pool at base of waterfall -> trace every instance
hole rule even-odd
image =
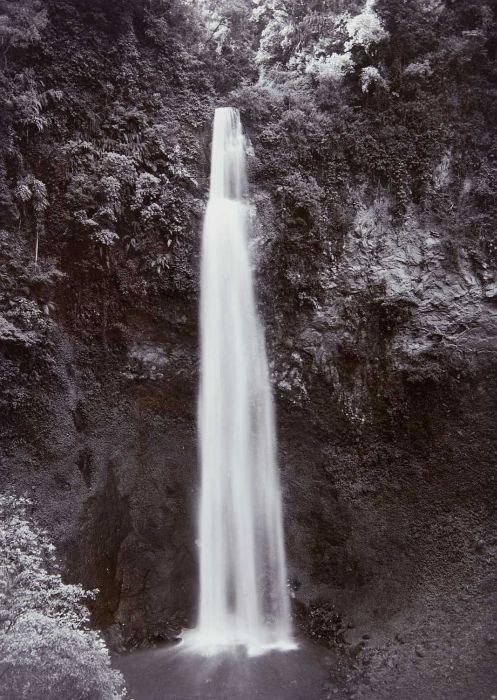
[[[251,656],[241,647],[210,656],[199,655],[184,645],[166,645],[153,649],[138,651],[120,655],[114,658],[114,665],[124,673],[130,697],[134,700],[310,700],[326,697],[326,689],[330,667],[336,665],[336,657],[333,652],[313,645],[299,643],[298,648],[286,651],[270,651],[261,655]]]

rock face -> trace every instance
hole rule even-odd
[[[497,487],[495,414],[497,407],[497,278],[473,246],[454,245],[450,232],[412,204],[401,221],[394,217],[392,202],[382,191],[373,198],[358,186],[350,190],[349,207],[353,215],[339,246],[305,247],[300,256],[285,250],[275,198],[255,176],[253,250],[277,404],[280,462],[285,502],[287,550],[296,612],[303,615],[311,602],[331,602],[358,631],[393,637],[428,619],[441,621],[446,605],[472,629],[469,643],[476,649],[494,628]],[[46,258],[28,272],[10,252],[25,245],[16,234],[1,239],[1,261],[6,278],[26,281],[0,319],[6,392],[10,409],[3,426],[0,478],[3,486],[30,493],[39,518],[58,543],[69,578],[101,590],[94,608],[95,623],[108,629],[116,644],[135,645],[174,636],[194,620],[197,582],[196,515],[199,486],[196,449],[196,400],[198,380],[198,262],[201,201],[208,170],[208,135],[200,129],[189,136],[200,156],[191,195],[200,205],[190,221],[191,236],[179,240],[150,272],[144,272],[143,260],[116,251],[109,273],[94,274],[77,243],[66,242],[56,268],[47,242]],[[286,285],[304,274],[321,293],[298,300],[285,294]],[[463,213],[467,181],[457,203]],[[157,282],[167,268],[170,285]],[[14,368],[21,367],[28,381],[21,382]]]
[[[196,517],[199,482],[196,441],[199,241],[209,168],[210,116],[215,105],[237,104],[252,142],[249,169],[254,216],[253,256],[275,392],[288,557],[295,616],[311,638],[348,646],[352,660],[367,659],[379,684],[370,697],[382,698],[390,667],[419,665],[450,684],[456,666],[470,665],[478,677],[478,658],[496,671],[497,441],[497,279],[495,271],[495,158],[490,145],[494,115],[494,36],[488,8],[469,2],[435,54],[428,43],[410,65],[400,49],[424,15],[410,3],[379,3],[395,26],[404,15],[404,31],[377,61],[390,72],[391,90],[363,91],[358,74],[337,85],[277,69],[260,80],[245,20],[238,22],[244,42],[219,47],[182,12],[196,3],[45,1],[49,13],[27,2],[44,28],[4,56],[0,124],[0,278],[0,489],[29,493],[35,514],[57,544],[67,578],[100,590],[93,609],[95,624],[106,629],[117,649],[173,638],[195,620],[197,589]],[[470,691],[461,684],[459,698],[486,697],[491,693]],[[402,685],[395,697],[420,698]],[[454,23],[460,3],[445,3]],[[409,66],[418,70],[418,85],[407,75]],[[38,263],[33,262],[36,239],[40,242]]]
[[[354,226],[344,240],[342,255],[320,273],[326,297],[312,307],[282,310],[263,303],[276,396],[291,586],[298,611],[319,599],[331,601],[358,630],[391,636],[429,616],[439,615],[441,601],[454,612],[472,617],[473,644],[482,644],[493,623],[488,610],[495,601],[495,504],[497,500],[494,417],[496,408],[495,340],[497,317],[492,280],[476,275],[469,254],[452,259],[448,245],[450,232],[428,228],[412,208],[401,226],[392,222],[386,197],[367,203],[358,196]],[[67,563],[69,577],[101,590],[95,609],[95,623],[110,629],[116,644],[137,644],[173,636],[194,620],[197,579],[195,524],[198,483],[195,428],[198,348],[197,333],[197,298],[168,300],[167,305],[128,312],[119,338],[97,348],[69,328],[58,332],[56,375],[42,376],[38,402],[24,419],[34,425],[36,435],[12,452],[4,473],[18,488],[31,490],[41,519],[54,532]],[[264,192],[255,197],[260,222],[254,233],[254,255],[260,271],[261,299],[271,299],[271,283],[265,275],[273,255],[272,207]],[[17,427],[20,433],[29,429],[19,416]]]
[[[88,407],[89,420],[86,427],[85,448],[98,468],[80,519],[81,537],[81,577],[90,585],[96,585],[102,592],[96,611],[96,621],[105,626],[116,624],[120,639],[130,645],[174,636],[187,621],[194,602],[196,583],[195,529],[197,475],[194,432],[195,410],[195,351],[189,329],[184,329],[182,340],[174,332],[169,336],[167,323],[155,329],[141,319],[135,322],[127,363],[111,381],[112,387],[104,401]]]
[[[30,407],[12,416],[5,426],[2,480],[17,490],[30,495],[40,521],[55,535],[68,577],[100,591],[94,610],[95,624],[110,629],[116,644],[136,644],[177,634],[191,615],[196,595],[196,566],[195,527],[197,477],[195,431],[197,355],[195,304],[188,319],[182,306],[169,303],[168,312],[157,317],[145,312],[127,318],[126,339],[104,350],[101,343],[84,342],[72,331],[59,329],[53,353],[56,359],[54,368],[41,368]]]
[[[365,202],[357,194],[354,225],[345,238],[342,254],[321,272],[325,298],[313,307],[285,316],[285,326],[271,325],[275,383],[278,389],[281,455],[286,501],[288,546],[296,600],[307,603],[320,597],[335,604],[360,632],[347,635],[349,642],[372,630],[377,642],[414,627],[428,644],[454,634],[454,619],[462,620],[465,631],[453,645],[474,660],[488,656],[486,637],[494,629],[497,477],[495,470],[496,349],[497,309],[493,295],[494,277],[477,272],[469,251],[452,255],[450,232],[429,226],[412,207],[400,226],[392,221],[387,197]],[[261,264],[267,270],[271,264],[271,234]],[[267,200],[262,196],[259,205],[266,220]]]

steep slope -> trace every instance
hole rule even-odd
[[[411,654],[419,641],[456,636],[472,664],[494,647],[496,522],[495,429],[496,390],[495,153],[491,145],[495,127],[495,6],[431,2],[438,19],[420,14],[417,2],[378,1],[382,31],[372,53],[355,44],[350,71],[337,77],[315,72],[314,42],[329,20],[288,13],[283,27],[302,26],[293,56],[312,68],[296,68],[291,55],[266,52],[279,28],[270,15],[252,31],[258,54],[239,38],[245,26],[235,11],[227,17],[222,38],[205,27],[189,5],[134,2],[24,2],[31,31],[12,41],[2,72],[1,267],[2,486],[30,492],[40,518],[57,539],[70,578],[101,589],[94,622],[109,629],[116,643],[137,644],[173,636],[193,618],[196,587],[195,514],[198,482],[195,429],[198,353],[197,324],[199,231],[207,189],[210,121],[215,104],[238,105],[251,140],[250,177],[256,218],[253,245],[277,402],[288,550],[296,612],[307,633],[330,643],[366,644],[365,633],[380,647],[400,636]],[[373,68],[382,78],[364,86],[364,70]],[[344,37],[325,50],[344,57]]]

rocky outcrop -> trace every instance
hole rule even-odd
[[[120,366],[113,366],[108,378],[109,386],[86,405],[84,410],[89,419],[84,427],[85,459],[95,466],[78,526],[81,534],[78,559],[75,569],[88,586],[98,586],[100,593],[95,609],[95,620],[100,626],[110,627],[115,643],[131,645],[174,637],[191,618],[197,586],[195,534],[196,495],[198,481],[195,436],[196,361],[196,328],[181,309],[171,310],[169,316],[158,321],[147,316],[130,317],[128,331],[130,340]]]
[[[494,463],[496,439],[492,421],[495,412],[497,308],[493,294],[495,279],[471,251],[452,245],[450,231],[431,225],[412,207],[402,223],[394,222],[386,196],[367,203],[356,192],[354,225],[344,239],[342,254],[320,271],[325,300],[287,316],[284,328],[271,323],[271,310],[267,310],[278,399],[282,470],[286,501],[288,544],[295,600],[302,605],[321,597],[336,604],[363,631],[391,635],[431,617],[446,633],[446,604],[465,621],[475,648],[482,648],[492,628],[491,611],[495,603],[495,508],[497,486]],[[264,243],[268,254],[262,265],[271,265],[271,232]],[[259,203],[264,219],[267,203],[263,196]],[[467,595],[477,597],[480,607],[476,610]]]
[[[291,586],[298,610],[324,597],[361,630],[398,630],[410,615],[419,620],[446,598],[456,606],[462,590],[485,598],[484,611],[493,601],[496,484],[495,469],[495,337],[497,323],[493,276],[472,258],[472,251],[450,247],[450,231],[428,224],[413,207],[400,225],[391,216],[388,197],[367,202],[360,192],[355,195],[355,218],[340,255],[322,260],[319,283],[326,292],[313,304],[291,309],[271,306],[273,273],[268,274],[275,237],[275,211],[265,193],[254,194],[258,220],[252,239],[276,393]],[[4,478],[32,494],[40,519],[52,531],[65,558],[69,577],[101,590],[94,611],[96,624],[111,628],[115,643],[136,644],[173,636],[194,619],[197,578],[195,520],[198,485],[195,428],[198,354],[197,297],[157,300],[148,308],[129,308],[111,322],[122,330],[108,333],[107,346],[62,324],[54,337],[54,366],[41,369],[31,409],[17,416],[4,463]],[[64,302],[55,295],[51,302],[53,317]]]

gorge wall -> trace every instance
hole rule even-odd
[[[198,377],[198,265],[200,224],[207,191],[210,122],[214,105],[228,101],[239,108],[252,145],[249,167],[254,213],[253,249],[276,398],[289,565],[296,612],[305,628],[310,604],[335,605],[351,645],[365,633],[391,638],[440,613],[462,619],[475,655],[494,629],[497,484],[495,466],[497,287],[494,252],[492,157],[484,155],[490,127],[470,130],[468,124],[492,118],[459,106],[466,122],[440,136],[432,88],[405,83],[398,103],[378,91],[360,96],[351,83],[339,88],[297,76],[293,82],[258,83],[250,52],[234,61],[234,49],[209,47],[181,3],[145,12],[142,5],[47,3],[41,41],[14,49],[4,73],[1,264],[2,429],[1,486],[30,494],[37,517],[57,541],[68,578],[101,590],[94,611],[95,624],[107,628],[116,645],[137,645],[174,637],[194,619],[197,579],[195,522],[198,486],[195,424]],[[384,178],[378,174],[384,156],[394,165]],[[33,263],[35,235],[40,236],[40,260]],[[402,111],[404,132],[391,134]],[[389,6],[379,2],[387,23]],[[463,133],[466,147],[456,149]]]

